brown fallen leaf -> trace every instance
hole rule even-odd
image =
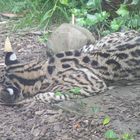
[[[75,123],[77,124],[74,124],[73,128],[76,129],[80,128],[81,127],[79,122]]]
[[[7,37],[5,41],[4,52],[13,52],[13,48],[12,50],[10,39]]]

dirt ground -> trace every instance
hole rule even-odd
[[[58,104],[36,103],[30,103],[20,106],[15,106],[11,107],[5,106],[0,105],[0,140],[105,140],[105,132],[108,130],[112,130],[116,132],[119,137],[124,133],[128,133],[134,136],[134,140],[140,140],[140,86],[136,84],[131,86],[121,87],[117,87],[114,89],[110,90],[103,94],[84,99],[77,100],[73,101],[62,102]],[[47,45],[39,43],[38,39],[41,37],[38,34],[29,32],[29,33],[22,32],[10,33],[10,29],[4,24],[0,24],[0,62],[3,63],[3,51],[4,41],[7,35],[11,38],[12,45],[18,56],[21,61],[30,61],[34,59],[45,59],[46,57]],[[107,125],[103,126],[103,121],[106,116],[109,116],[111,120]]]

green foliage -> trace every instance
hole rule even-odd
[[[81,89],[79,87],[75,87],[71,89],[70,92],[74,94],[80,94]]]
[[[134,139],[133,135],[129,133],[125,133],[121,135],[119,135],[112,129],[110,129],[106,131],[104,135],[105,139],[108,140],[134,140]],[[111,120],[109,116],[106,116],[103,120],[103,122],[102,122],[104,126],[105,126],[110,123],[110,119]]]
[[[61,96],[64,95],[60,92],[57,92],[56,91],[55,96]]]
[[[133,136],[132,135],[128,133],[124,133],[122,136],[122,140],[134,140]]]
[[[105,138],[108,140],[118,140],[117,134],[112,130],[107,130],[105,134]]]
[[[67,11],[66,10],[68,2],[68,0],[31,0],[12,0],[12,3],[11,0],[3,1],[5,0],[0,0],[0,12],[5,12],[3,11],[9,12],[21,14],[23,15],[23,18],[18,21],[19,24],[17,24],[19,28],[24,27],[36,27],[47,28],[48,26],[48,25],[62,22],[62,20],[65,21],[69,21],[69,19],[70,19]]]
[[[108,116],[106,116],[103,121],[103,125],[105,125],[109,124],[110,120],[110,117]]]
[[[121,4],[120,7],[116,12],[118,15],[124,17],[129,15],[129,12],[127,8],[127,5],[123,4]]]
[[[114,8],[113,11],[114,15],[113,13],[112,15],[112,10],[107,9],[103,3],[104,2],[105,2],[111,5],[111,1],[112,2],[116,0],[78,0],[80,1],[74,0],[5,0],[0,0],[0,12],[5,12],[3,11],[22,14],[23,16],[24,17],[17,22],[18,27],[38,27],[46,29],[49,25],[62,23],[63,22],[70,22],[71,20],[71,15],[74,14],[76,18],[76,23],[100,34],[106,34],[124,29],[139,29],[140,27],[140,10],[139,3],[140,5],[140,0],[133,0],[129,2],[125,0],[119,5],[114,5],[114,7],[116,7],[120,7],[116,9]]]
[[[105,132],[105,136],[106,140],[134,140],[134,138],[131,134],[127,133],[125,133],[121,136],[118,136],[116,132],[115,131],[110,129],[111,130],[108,130]]]
[[[126,3],[126,1],[125,1],[121,4],[120,4],[118,9],[112,12],[116,13],[116,17],[115,15],[112,19],[112,13],[108,11],[108,10],[104,8],[104,5],[102,5],[102,1],[104,0],[88,0],[88,1],[83,7],[83,5],[78,9],[79,8],[74,8],[72,11],[72,12],[76,17],[77,24],[84,26],[90,29],[91,30],[98,32],[103,35],[104,34],[121,30],[130,29],[139,29],[140,27],[140,19],[138,18],[140,15],[140,10],[139,3],[140,5],[140,0],[134,0],[130,3]],[[112,1],[108,1],[109,4]]]
[[[99,113],[101,109],[101,108],[95,105],[96,106],[91,107],[92,112],[95,113]]]

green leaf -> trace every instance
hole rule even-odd
[[[117,140],[118,138],[116,133],[112,130],[109,130],[105,132],[105,138],[111,140]]]
[[[127,5],[121,4],[120,8],[116,11],[117,14],[123,17],[126,16],[130,15],[129,14],[129,12],[127,8]]]
[[[80,94],[80,90],[82,90],[78,87],[75,87],[73,88],[69,91],[75,94]]]
[[[55,95],[57,96],[61,96],[64,95],[60,92],[56,92]]]
[[[111,20],[111,28],[116,31],[119,30],[120,27],[116,21],[117,20],[113,20],[112,22]]]
[[[102,0],[89,0],[87,3],[88,8],[89,7],[92,7],[93,10],[95,7],[95,9],[99,9],[101,5]]]
[[[122,135],[122,139],[125,140],[134,140],[133,136],[131,134],[127,133],[126,133]]]
[[[66,5],[68,5],[68,0],[59,0],[61,4]]]
[[[81,26],[87,25],[86,24],[86,22],[84,18],[77,18],[76,21],[77,24]]]
[[[90,25],[94,25],[98,23],[99,21],[96,13],[96,15],[87,14],[86,24],[92,26]]]
[[[110,121],[110,117],[108,116],[106,116],[103,121],[103,125],[107,125]]]
[[[74,8],[71,10],[74,15],[80,18],[81,17],[82,19],[84,15],[85,17],[87,14],[87,10],[85,9],[80,9]]]
[[[100,107],[96,106],[95,106],[91,108],[94,113],[98,113],[100,111]]]
[[[122,25],[124,21],[121,19],[123,18],[119,19],[115,19],[112,21],[111,22],[111,27],[114,31],[118,31]]]
[[[93,14],[95,15],[87,14],[86,24],[90,26],[93,25],[94,25],[101,22],[105,21],[109,16],[109,14],[105,11],[98,13]]]

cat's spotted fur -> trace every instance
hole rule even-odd
[[[74,98],[78,96],[82,96],[86,97],[101,93],[107,90],[107,86],[109,82],[116,82],[122,80],[136,80],[140,78],[140,36],[138,36],[125,42],[115,46],[115,48],[112,47],[103,49],[96,50],[89,53],[83,53],[79,51],[75,50],[76,51],[70,51],[62,52],[50,57],[48,60],[40,61],[36,61],[23,64],[14,59],[13,61],[9,58],[13,55],[13,51],[6,51],[6,55],[5,60],[6,66],[3,72],[1,80],[0,95],[1,102],[4,102],[8,104],[12,104],[17,102],[21,99],[26,99],[24,98],[32,97],[37,100],[41,100],[49,102],[52,101],[61,101],[67,99]]]

